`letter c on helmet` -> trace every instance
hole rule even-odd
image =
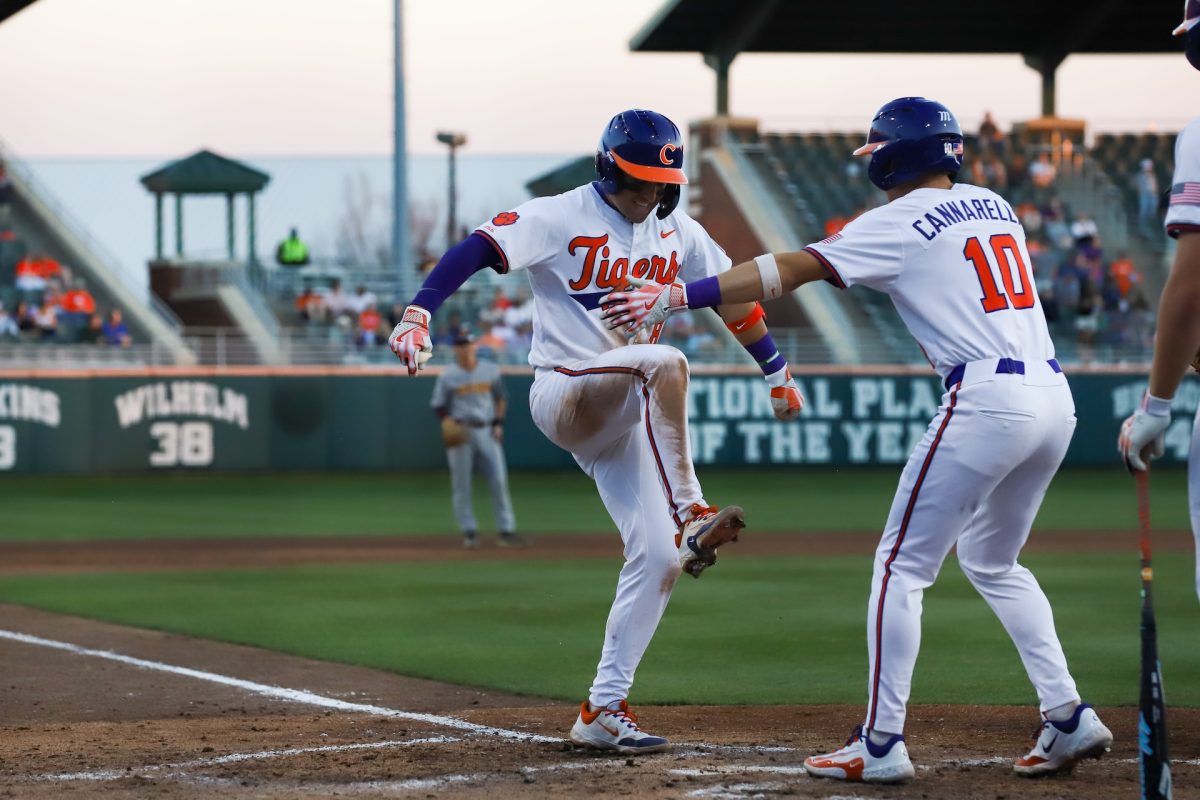
[[[659,157],[662,164],[669,166],[673,163],[668,154],[676,150],[677,146],[671,143],[668,143],[663,145],[660,151]]]

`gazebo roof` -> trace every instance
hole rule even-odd
[[[205,149],[190,156],[170,163],[141,177],[140,181],[150,191],[156,193],[189,194],[222,194],[253,193],[261,190],[270,182],[270,176],[245,164],[222,156]]]

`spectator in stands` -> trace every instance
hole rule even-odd
[[[323,299],[312,287],[311,284],[305,284],[303,291],[294,299],[294,307],[298,317],[302,322],[319,321],[324,320],[326,312]]]
[[[1041,153],[1036,160],[1029,167],[1029,176],[1032,184],[1037,188],[1046,189],[1053,184],[1057,176],[1057,172],[1056,168],[1052,162],[1048,153]]]
[[[87,324],[84,328],[80,335],[80,342],[88,344],[101,344],[105,343],[104,325],[104,319],[99,313],[94,313],[89,316]]]
[[[513,305],[512,300],[508,297],[504,287],[497,286],[491,303],[489,308],[501,312],[505,311]]]
[[[293,227],[286,238],[279,243],[276,252],[276,260],[279,265],[291,268],[298,268],[310,263],[309,247],[299,238],[297,229]]]
[[[27,296],[31,296],[44,290],[46,286],[46,281],[40,265],[41,255],[37,253],[31,253],[23,257],[15,266],[15,287]]]
[[[0,286],[15,286],[16,265],[25,255],[25,246],[17,236],[14,230],[4,227],[0,232]]]
[[[1008,186],[1007,171],[1001,159],[996,154],[992,153],[983,158],[983,172],[986,186],[998,192],[1006,191]]]
[[[1153,161],[1147,157],[1140,162],[1140,169],[1134,180],[1137,195],[1138,209],[1138,223],[1140,236],[1147,238],[1159,239],[1159,232],[1158,225],[1159,189]]]
[[[1097,247],[1097,237],[1099,230],[1097,225],[1086,212],[1079,211],[1070,227],[1070,234],[1076,246],[1083,249],[1093,248]]]
[[[983,149],[989,147],[991,143],[1000,141],[1004,137],[992,116],[990,111],[985,111],[982,121],[979,128],[978,137]]]
[[[43,342],[52,341],[57,338],[58,328],[58,318],[59,308],[54,298],[47,296],[33,313],[33,320],[38,332],[38,339]]]
[[[133,342],[127,326],[123,320],[123,315],[120,309],[114,308],[109,313],[102,327],[102,332],[105,343],[112,346],[129,347]]]
[[[1064,250],[1071,248],[1073,241],[1067,221],[1067,212],[1060,198],[1054,196],[1040,211],[1047,237],[1054,246]]]
[[[1136,286],[1140,286],[1142,279],[1140,273],[1136,268],[1126,252],[1120,252],[1117,259],[1112,262],[1109,267],[1109,272],[1117,287],[1120,297],[1129,300]]]
[[[89,319],[95,312],[95,301],[82,279],[76,279],[69,290],[62,294],[60,299],[61,313],[59,318],[61,338],[67,342],[73,342],[78,340]]]
[[[323,299],[324,305],[333,319],[341,317],[348,313],[350,299],[346,292],[342,289],[342,283],[340,279],[334,279],[325,294]]]
[[[384,337],[379,333],[383,320],[382,314],[378,310],[375,305],[371,305],[361,311],[358,315],[357,329],[355,337],[355,344],[359,349],[376,346],[384,342]]]
[[[0,340],[13,339],[19,338],[21,332],[15,320],[9,314],[2,303],[0,303]]]
[[[34,320],[34,307],[28,301],[22,300],[18,302],[14,313],[14,317],[18,327],[22,334],[29,338],[36,334],[37,326]]]
[[[355,294],[348,299],[346,304],[349,312],[356,318],[364,311],[375,306],[377,302],[377,296],[363,285],[359,285],[355,290]]]

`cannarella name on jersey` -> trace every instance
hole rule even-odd
[[[999,199],[975,198],[974,199],[952,200],[933,206],[935,213],[925,213],[922,218],[914,219],[910,225],[927,241],[931,241],[943,230],[962,222],[987,219],[1020,225],[1010,205]]]

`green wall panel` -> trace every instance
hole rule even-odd
[[[444,468],[438,421],[428,406],[434,380],[429,374],[411,378],[396,374],[222,375],[195,374],[28,379],[0,377],[0,474],[230,470],[289,470]],[[765,383],[756,375],[693,375],[689,396],[693,459],[699,464],[729,465],[858,464],[902,464],[941,401],[942,390],[934,376],[817,374],[797,378],[808,402],[802,417],[794,423],[779,423],[772,417]],[[1123,374],[1083,374],[1071,376],[1079,423],[1066,463],[1116,465],[1115,441],[1120,421],[1134,409],[1146,385],[1143,376]],[[574,468],[572,456],[551,444],[533,425],[527,404],[531,375],[505,375],[509,398],[505,446],[511,468]],[[1166,463],[1186,462],[1193,416],[1200,401],[1200,381],[1187,379],[1175,399],[1175,418],[1167,434]]]

